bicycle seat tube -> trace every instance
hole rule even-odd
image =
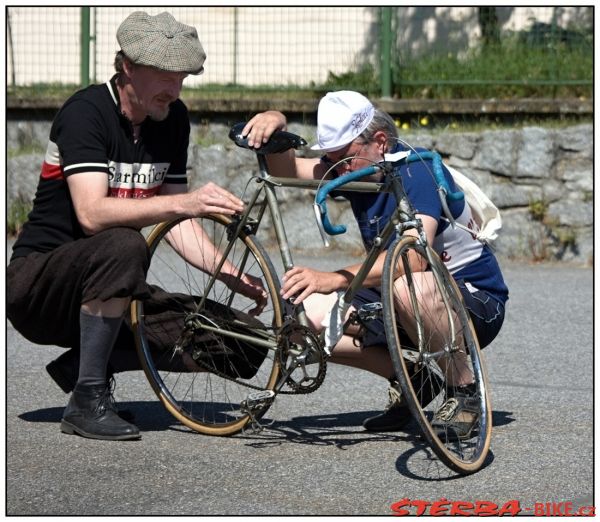
[[[261,154],[257,154],[261,180],[264,182],[265,195],[270,213],[283,265],[284,273],[294,267],[292,256],[281,213],[275,191],[276,184],[268,180],[270,177],[265,155]],[[293,301],[290,303],[296,307],[296,316],[299,323],[303,326],[309,326],[309,324],[303,304],[294,305]]]
[[[414,229],[418,230],[419,238],[424,246],[428,242],[423,229],[421,220],[416,217],[416,212],[405,191],[401,177],[393,174],[389,176],[389,181],[391,185],[391,189],[397,201],[397,209],[396,214],[398,217],[398,221],[397,225],[399,234],[403,234],[405,230]]]

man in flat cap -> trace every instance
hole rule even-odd
[[[115,59],[116,74],[107,83],[82,89],[66,101],[53,122],[32,212],[15,244],[7,273],[7,314],[16,329],[31,342],[71,348],[46,367],[50,375],[66,393],[73,391],[61,422],[62,432],[99,439],[119,440],[140,438],[140,432],[128,416],[115,408],[110,384],[115,368],[111,357],[115,341],[124,326],[123,317],[132,299],[148,299],[150,290],[145,281],[150,256],[140,228],[180,217],[196,217],[210,213],[233,214],[243,209],[242,200],[211,182],[194,191],[187,192],[186,166],[190,127],[186,106],[178,99],[186,75],[202,73],[205,54],[195,29],[177,21],[166,11],[155,16],[135,11],[123,21],[116,35],[121,48]],[[244,275],[245,293],[259,302],[262,298],[261,283]]]

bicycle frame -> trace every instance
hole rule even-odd
[[[236,237],[246,227],[251,226],[254,233],[259,228],[264,212],[268,209],[272,222],[285,273],[295,266],[276,193],[277,187],[286,187],[307,190],[317,190],[323,185],[323,181],[270,176],[265,156],[258,153],[259,174],[255,179],[260,185],[253,193],[246,204],[246,208],[236,221],[236,226],[231,237]],[[385,226],[364,260],[360,269],[343,295],[343,302],[350,303],[360,289],[376,261],[395,233],[403,234],[407,229],[416,229],[419,233],[419,238],[423,246],[427,246],[427,240],[423,231],[420,220],[416,219],[412,208],[399,178],[390,175],[386,183],[351,181],[343,185],[343,191],[368,192],[393,192],[399,204],[394,215]],[[249,336],[204,325],[204,329],[223,335],[233,337],[275,350],[277,346],[276,340],[257,339]],[[286,315],[293,318],[301,325],[308,328],[309,324],[304,307],[300,305],[294,305],[295,311]],[[207,295],[234,243],[230,241],[222,255],[222,259],[209,282],[205,296]],[[206,299],[204,296],[198,305],[198,309],[202,308]],[[255,219],[250,216],[258,207],[258,217]],[[264,191],[265,199],[261,202],[257,201]],[[390,165],[384,165],[380,168],[391,169]],[[243,272],[243,265],[239,268]]]
[[[265,155],[283,151],[263,148],[256,152],[260,170],[252,179],[258,186],[249,192],[244,211],[236,216],[206,215],[205,235],[216,238],[207,263],[201,262],[194,248],[187,257],[183,248],[175,248],[188,274],[187,263],[193,268],[184,284],[194,300],[177,311],[184,327],[170,334],[167,349],[149,353],[143,309],[132,303],[132,320],[144,369],[156,394],[178,420],[204,434],[230,435],[249,426],[254,430],[263,429],[260,420],[278,394],[306,394],[318,390],[326,376],[327,362],[349,325],[364,325],[374,318],[382,320],[394,372],[411,412],[432,449],[449,468],[468,475],[481,467],[490,444],[491,412],[485,374],[473,326],[461,293],[441,259],[428,243],[424,228],[404,189],[399,166],[417,159],[390,157],[383,162],[325,181],[270,176]],[[386,193],[395,198],[395,210],[377,235],[348,287],[337,292],[337,300],[323,322],[325,328],[318,334],[311,326],[304,305],[281,299],[278,272],[256,238],[267,211],[285,273],[295,267],[277,195],[278,187],[316,190],[315,207],[321,230],[333,235],[346,231],[344,226],[333,225],[327,216],[326,197],[333,191],[347,192]],[[353,300],[366,283],[368,276],[381,261],[381,302],[350,309]],[[147,239],[152,254],[164,239],[173,247],[169,235],[185,218],[156,226]],[[301,140],[282,134],[276,147],[287,150]],[[255,298],[251,285],[262,279],[265,300]],[[162,325],[148,322],[150,334],[158,340]],[[361,181],[379,171],[386,173],[379,183]],[[166,251],[158,252],[157,275],[169,263],[161,258]],[[181,354],[183,368],[170,366],[174,354]],[[206,340],[205,333],[214,334],[215,345],[195,345]],[[234,313],[221,315],[210,307],[217,304]],[[227,338],[248,343],[248,347],[222,342]],[[470,417],[451,417],[461,406]],[[202,270],[201,286],[195,286],[195,270]],[[206,389],[206,399],[197,401],[196,391]],[[228,357],[238,352],[244,364]],[[243,310],[258,314],[254,321]],[[445,188],[437,193],[443,198],[449,193]],[[215,374],[215,396],[210,374]],[[476,447],[468,441],[477,436]],[[250,147],[236,139],[239,146]]]

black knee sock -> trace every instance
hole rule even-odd
[[[105,384],[107,379],[107,364],[123,318],[111,318],[89,315],[80,311],[80,358],[78,384],[91,385]]]

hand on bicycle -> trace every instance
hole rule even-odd
[[[222,281],[231,289],[244,296],[255,301],[256,305],[253,309],[249,310],[248,314],[252,316],[258,316],[264,309],[268,301],[268,295],[261,279],[257,277],[248,274],[244,274],[240,277],[234,276],[227,276],[223,274],[221,277]]]
[[[294,304],[299,304],[310,295],[314,293],[328,294],[346,286],[347,280],[343,275],[333,272],[325,272],[303,267],[295,267],[286,272],[282,279],[283,283],[281,293],[283,298],[288,299],[293,297]]]
[[[286,130],[287,126],[287,121],[285,117],[281,112],[275,111],[267,111],[258,114],[248,121],[242,132],[243,135],[247,137],[249,145],[256,148],[260,147],[267,142],[273,132],[277,130]]]
[[[188,216],[200,216],[212,213],[231,215],[243,211],[244,205],[242,201],[230,192],[212,182],[209,182],[203,186],[186,194],[185,205],[185,211]]]

